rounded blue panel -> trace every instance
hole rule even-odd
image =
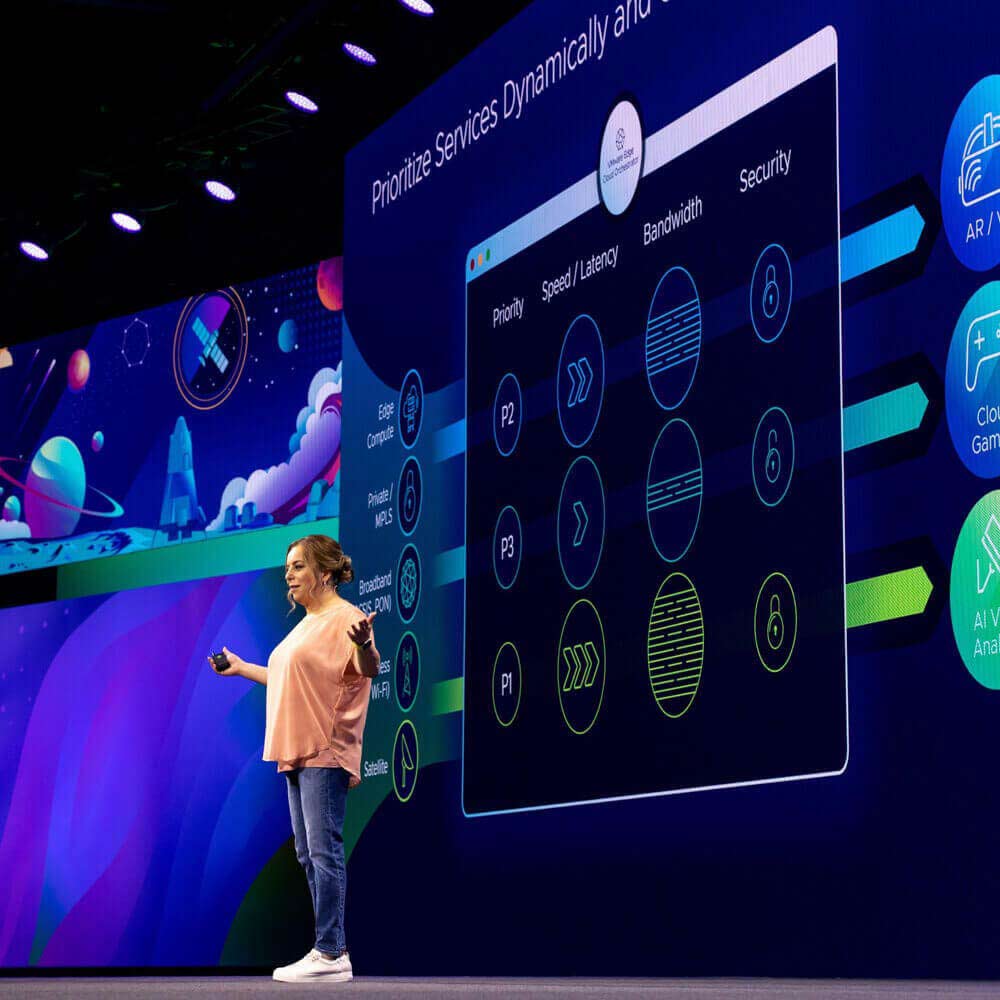
[[[500,454],[505,457],[511,455],[517,444],[522,423],[522,395],[520,385],[515,375],[509,372],[501,380],[495,396],[493,411],[493,433],[496,446]]]
[[[593,578],[602,555],[606,522],[604,489],[599,471],[593,460],[586,456],[580,456],[571,465],[563,481],[557,512],[557,546],[560,563],[566,582],[577,591],[587,586]]]
[[[421,376],[415,369],[411,369],[404,378],[400,393],[398,412],[398,425],[402,442],[407,449],[413,448],[419,436],[423,416],[424,404],[424,394]]]
[[[581,315],[575,319],[565,335],[560,356],[556,382],[557,394],[557,409],[560,426],[567,443],[576,448],[582,447],[591,439],[599,417],[603,400],[605,376],[605,361],[603,341],[597,323],[588,315]]]
[[[794,434],[791,422],[786,412],[779,407],[772,407],[763,414],[755,432],[752,454],[752,470],[754,486],[759,497],[764,504],[771,507],[778,505],[787,493],[794,472],[795,456]]]
[[[646,506],[647,522],[654,546],[661,558],[668,562],[676,562],[685,555],[693,541],[700,517],[703,492],[702,464],[700,450],[692,428],[683,419],[673,419],[661,430],[651,454],[647,475],[646,492]]]
[[[520,518],[514,508],[508,505],[501,510],[495,526],[492,549],[493,555],[493,567],[498,584],[505,590],[510,589],[516,581],[521,561],[523,542]]]
[[[984,271],[1000,263],[1000,75],[991,75],[979,81],[968,93],[959,107],[948,134],[942,164],[940,195],[943,221],[951,247],[959,261],[972,270]]]
[[[766,343],[776,341],[786,327],[793,294],[793,283],[791,263],[786,250],[778,244],[770,244],[760,254],[755,266],[750,289],[750,309],[753,326],[760,340]]]
[[[945,384],[946,411],[950,434],[957,453],[967,468],[981,478],[992,478],[1000,475],[1000,282],[995,281],[986,284],[973,294],[961,314],[954,330],[947,361]]]
[[[422,580],[421,566],[418,551],[414,545],[408,544],[402,552],[397,566],[396,581],[396,599],[397,607],[400,617],[404,623],[409,623],[415,616],[419,602]]]
[[[420,466],[415,456],[409,456],[402,467],[397,487],[398,518],[401,530],[405,536],[411,536],[416,527],[422,506],[422,474]]]
[[[700,299],[693,277],[684,267],[673,267],[663,275],[652,298],[645,332],[645,361],[647,377],[651,392],[659,405],[667,411],[677,408],[687,396],[693,383],[699,362],[702,339],[702,315]]]

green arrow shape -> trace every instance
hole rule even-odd
[[[891,437],[903,434],[918,428],[929,404],[927,397],[919,383],[912,383],[844,408],[843,417],[844,445],[845,452],[870,445]]]
[[[852,628],[921,614],[926,609],[933,587],[924,567],[918,566],[849,583],[846,588],[847,606],[847,627]]]

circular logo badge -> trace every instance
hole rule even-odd
[[[776,572],[768,576],[760,588],[755,606],[754,621],[754,636],[756,649],[761,663],[769,672],[778,673],[788,664],[793,652],[797,636],[797,606],[792,585],[784,574]]]
[[[650,305],[645,336],[645,363],[648,382],[652,393],[658,404],[665,410],[673,410],[684,401],[693,383],[699,361],[702,338],[702,315],[699,295],[692,276],[684,267],[672,267],[660,280]]]
[[[564,337],[556,380],[559,423],[567,443],[576,448],[583,447],[591,438],[600,414],[604,394],[605,361],[602,337],[594,320],[589,315],[581,315],[574,320]]]
[[[950,245],[961,263],[973,270],[984,271],[1000,263],[1000,75],[991,75],[978,82],[968,93],[959,107],[948,134],[942,164],[940,195],[943,221]]]
[[[515,374],[508,372],[501,380],[495,397],[493,411],[493,431],[495,444],[500,454],[505,457],[511,455],[518,442],[522,421],[522,396],[520,386]]]
[[[502,589],[507,590],[514,586],[519,570],[523,547],[521,523],[516,509],[509,505],[501,510],[496,523],[493,538],[493,566],[497,581]]]
[[[691,580],[685,574],[677,572],[667,577],[660,586],[652,606],[647,635],[647,668],[653,696],[660,710],[670,718],[678,718],[688,711],[699,689],[704,659],[704,621],[699,597]]]
[[[668,562],[676,562],[685,555],[693,540],[700,518],[703,490],[702,464],[700,450],[693,431],[688,423],[681,419],[673,419],[661,430],[651,454],[647,475],[646,490],[646,505],[647,521],[653,544],[661,558]]]
[[[226,288],[189,299],[184,308],[175,330],[173,349],[173,371],[178,390],[189,405],[198,410],[210,410],[220,405],[234,390],[241,377],[247,357],[249,340],[246,312],[242,301],[234,289]]]
[[[603,700],[606,672],[606,650],[603,626],[596,608],[589,600],[581,599],[570,608],[563,625],[557,651],[556,678],[559,701],[564,720],[573,733],[581,735],[589,731],[596,721]]]
[[[395,693],[398,706],[404,712],[408,712],[412,707],[419,689],[420,677],[420,658],[419,647],[415,635],[408,630],[402,636],[397,647],[394,665]]]
[[[413,448],[419,435],[422,422],[424,403],[424,394],[421,376],[415,369],[411,369],[405,377],[401,388],[398,409],[398,424],[402,442],[407,449]]]
[[[409,536],[415,530],[422,506],[422,476],[420,466],[415,456],[410,456],[403,465],[397,486],[397,493],[398,515],[400,527],[404,535]]]
[[[419,743],[416,729],[410,719],[406,719],[398,727],[394,742],[392,760],[392,770],[394,791],[399,801],[406,802],[411,798],[415,788],[419,771]]]
[[[564,480],[557,510],[557,549],[564,576],[571,587],[578,590],[587,586],[593,578],[602,554],[605,531],[605,497],[601,477],[596,465],[588,456],[580,456],[571,465]]]
[[[768,344],[777,340],[786,326],[792,300],[793,285],[791,264],[787,252],[778,244],[770,244],[761,253],[755,266],[750,289],[750,309],[753,326],[760,340]]]
[[[954,331],[947,362],[945,384],[947,419],[954,446],[965,466],[978,477],[991,478],[1000,475],[1000,282],[990,282],[977,291],[968,302],[960,316]]]
[[[597,174],[599,191],[601,202],[611,215],[618,216],[624,213],[632,203],[641,177],[644,161],[644,138],[642,120],[636,103],[630,98],[623,98],[616,103],[608,115],[602,137]]]
[[[522,672],[520,657],[513,643],[505,642],[500,648],[495,659],[492,678],[492,703],[495,716],[500,725],[506,728],[512,725],[517,715],[521,698]]]
[[[408,544],[402,552],[397,566],[396,587],[397,608],[403,623],[409,623],[415,616],[419,601],[421,586],[421,571],[419,555],[417,549],[412,544]]]
[[[966,519],[959,533],[952,564],[950,587],[950,606],[953,631],[957,648],[966,668],[979,684],[992,690],[1000,690],[1000,491],[992,491],[979,500]]]
[[[784,410],[779,407],[772,407],[764,413],[757,426],[753,443],[752,460],[753,479],[756,491],[762,502],[769,507],[777,506],[783,499],[789,488],[794,469],[795,455],[794,432],[790,421]]]

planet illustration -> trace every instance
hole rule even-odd
[[[278,333],[278,344],[282,352],[289,353],[296,348],[298,341],[298,331],[296,321],[290,318],[281,323]]]
[[[67,379],[68,387],[75,393],[80,392],[85,386],[89,378],[91,367],[89,355],[84,349],[78,349],[71,354],[67,367]]]
[[[322,303],[328,310],[335,311],[343,310],[343,257],[333,257],[320,263],[317,273],[317,292]]]
[[[91,447],[94,452],[97,453],[101,451],[104,445],[104,435],[102,431],[98,430],[93,435],[91,439]]]
[[[4,521],[16,521],[20,519],[21,509],[20,502],[17,497],[12,495],[8,497],[2,508],[2,516]]]
[[[32,459],[25,486],[25,520],[31,527],[33,538],[63,537],[73,532],[80,518],[80,508],[86,492],[86,473],[82,457],[76,445],[66,437],[58,436],[45,441]]]

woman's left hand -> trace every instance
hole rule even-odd
[[[372,637],[372,623],[378,612],[374,612],[352,624],[348,629],[348,636],[355,645],[360,646],[367,642]]]

